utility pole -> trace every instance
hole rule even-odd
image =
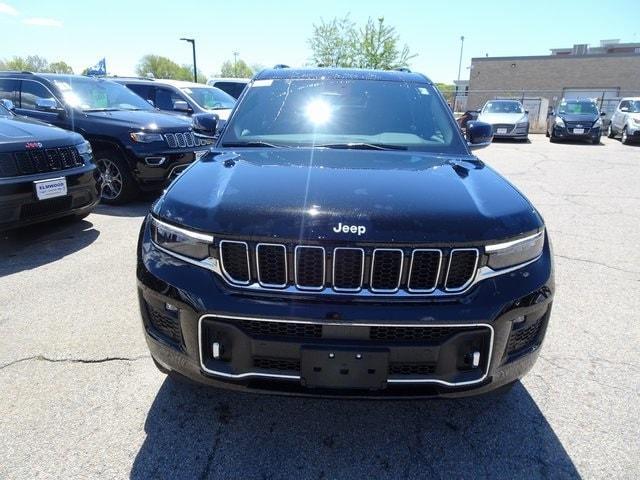
[[[234,57],[234,76],[238,77],[237,66],[237,60],[239,53],[238,51],[234,51],[233,53]]]
[[[458,71],[457,80],[460,81],[461,69],[462,60],[464,41],[465,36],[461,36],[460,38],[461,42],[460,53],[459,62],[459,66]]]
[[[196,54],[195,39],[185,38],[180,38],[180,40],[188,42],[192,44],[193,62],[193,70],[194,82],[197,83],[197,71],[196,58]]]

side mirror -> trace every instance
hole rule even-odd
[[[6,109],[10,110],[11,111],[15,110],[15,106],[13,102],[11,100],[5,99],[1,99],[0,101]]]
[[[529,110],[525,110],[524,112],[527,116],[529,114]]]
[[[628,112],[629,110],[629,108],[627,107],[624,107],[620,108],[620,111],[624,112]]]
[[[216,132],[219,121],[219,117],[215,114],[201,113],[193,115],[192,119],[193,125],[194,130],[198,133],[209,136],[214,136]]]
[[[554,110],[550,110],[548,114],[548,116],[554,116],[555,114]]]
[[[601,112],[600,115],[601,117],[605,117],[607,115],[606,112]]]
[[[484,122],[476,121],[468,121],[466,131],[467,139],[467,143],[470,149],[473,150],[483,148],[488,146],[491,144],[493,137],[493,129],[492,125]]]
[[[187,112],[191,111],[191,110],[187,102],[182,100],[178,100],[173,103],[173,110],[183,112]]]
[[[58,105],[58,104],[54,99],[48,98],[37,98],[35,103],[36,105],[36,109],[38,110],[50,112],[59,112],[62,110]]]

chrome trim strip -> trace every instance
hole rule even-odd
[[[292,320],[272,319],[211,314],[203,314],[198,321],[198,338],[200,358],[200,366],[203,371],[211,375],[235,379],[250,377],[256,377],[295,380],[300,380],[300,375],[293,375],[271,374],[251,371],[239,374],[232,374],[206,368],[203,360],[202,321],[206,318],[221,318],[245,321],[256,321],[286,323],[313,324],[339,326],[370,327],[374,326],[385,327],[410,327],[433,328],[449,327],[460,328],[471,328],[475,327],[486,328],[490,331],[490,339],[486,369],[481,378],[475,380],[463,382],[448,382],[443,380],[427,378],[423,379],[406,379],[388,378],[387,383],[396,383],[400,384],[415,383],[423,384],[434,383],[449,386],[462,386],[480,383],[485,380],[490,369],[492,359],[494,339],[494,329],[489,323],[458,324],[402,324],[347,322],[318,322],[302,320]]]
[[[332,268],[332,287],[335,292],[353,292],[351,293],[361,292],[364,280],[364,276],[365,254],[364,249],[360,248],[346,247],[337,247],[333,249]],[[353,250],[360,251],[362,259],[361,266],[361,279],[359,287],[355,288],[350,288],[336,287],[335,280],[335,275],[336,253],[339,250]]]
[[[288,278],[288,272],[287,251],[286,246],[282,244],[268,243],[258,243],[255,248],[256,258],[256,267],[258,275],[258,283],[262,286],[268,288],[275,288],[279,289],[283,288],[287,286]],[[281,247],[284,251],[284,258],[285,278],[285,282],[282,284],[271,284],[262,282],[261,277],[259,261],[259,248],[263,246]]]
[[[294,250],[294,280],[296,288],[305,291],[319,291],[323,290],[326,283],[326,252],[324,247],[318,246],[297,245]],[[301,286],[298,281],[298,263],[297,265],[298,250],[299,248],[312,249],[318,249],[322,251],[323,260],[322,265],[322,285],[318,287]]]
[[[485,246],[485,252],[488,253],[495,252],[501,250],[507,249],[524,242],[530,241],[536,239],[544,234],[544,229],[539,232],[529,236],[522,238],[518,239],[497,244],[494,244]]]
[[[178,233],[191,238],[201,241],[209,243],[213,243],[214,239],[212,235],[205,234],[189,230],[166,223],[152,216],[151,217],[151,221],[169,230],[172,230]]]
[[[221,268],[221,272],[224,279],[228,281],[231,285],[238,286],[248,286],[251,282],[251,271],[249,255],[249,248],[247,243],[242,241],[221,240],[219,244],[219,259]],[[248,280],[244,282],[234,280],[232,276],[227,272],[224,266],[222,247],[225,243],[234,244],[239,244],[244,245],[245,249],[247,264],[247,276]]]
[[[442,250],[438,249],[415,249],[412,251],[410,267],[407,282],[407,290],[412,293],[431,293],[436,290],[441,271],[442,266],[443,254]],[[414,263],[414,256],[416,252],[438,252],[439,254],[437,274],[436,275],[434,284],[432,288],[428,289],[415,289],[411,288],[411,279],[412,271]]]
[[[404,264],[404,252],[402,249],[394,248],[378,248],[373,250],[370,272],[369,288],[371,292],[378,293],[394,293],[398,291],[401,283]],[[400,252],[400,267],[397,285],[394,289],[379,289],[373,287],[373,278],[375,261],[376,253],[379,251],[385,251]]]
[[[464,291],[473,284],[478,273],[479,250],[476,248],[459,248],[457,249],[452,249],[449,253],[449,259],[448,263],[447,272],[444,282],[443,287],[445,291],[458,293]],[[447,284],[450,270],[453,253],[461,251],[471,251],[475,252],[475,261],[473,269],[473,275],[469,278],[467,282],[460,287],[454,288],[447,288]]]

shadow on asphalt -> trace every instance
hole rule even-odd
[[[0,277],[22,271],[31,269],[57,261],[64,257],[89,246],[97,239],[100,233],[88,219],[80,221],[69,218],[62,218],[0,233]]]
[[[115,205],[99,204],[94,211],[94,214],[118,217],[143,217],[148,213],[153,202],[157,196],[151,197],[146,197],[139,201],[123,205]]]
[[[252,395],[181,384],[166,378],[153,403],[145,421],[146,438],[137,455],[130,474],[131,478],[312,478],[316,479],[353,478],[579,478],[579,474],[561,443],[526,389],[520,383],[502,397],[491,396],[459,400],[398,401],[326,400]]]

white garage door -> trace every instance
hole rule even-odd
[[[601,99],[618,98],[618,89],[616,88],[585,89],[579,89],[565,88],[563,92],[563,97],[566,99],[589,98],[599,102]]]

